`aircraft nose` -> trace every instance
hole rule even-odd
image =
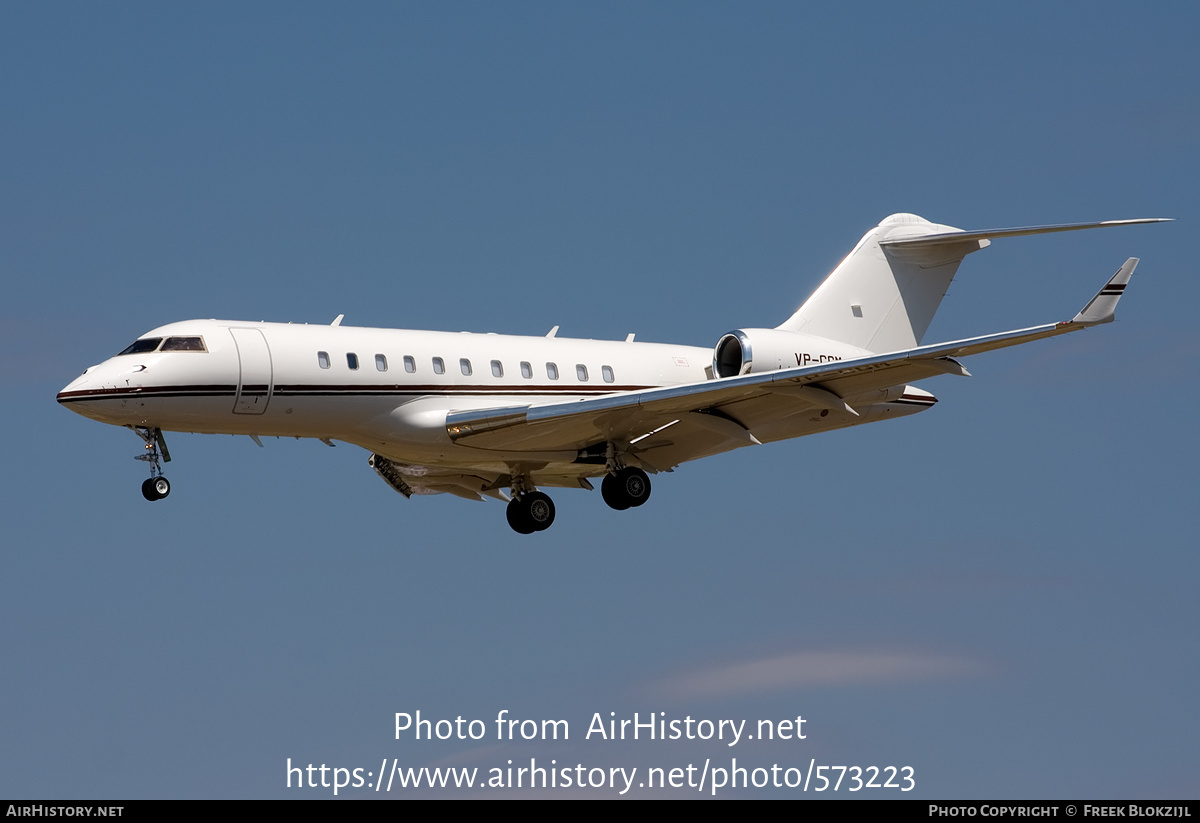
[[[80,412],[80,401],[88,395],[92,383],[88,373],[90,368],[58,392],[56,399],[59,404],[74,411]]]

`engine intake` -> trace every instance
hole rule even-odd
[[[713,373],[718,377],[731,377],[751,372],[752,365],[752,349],[749,338],[744,332],[739,330],[725,334],[719,341],[714,349],[713,362]]]

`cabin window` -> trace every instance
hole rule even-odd
[[[165,352],[172,351],[191,351],[206,352],[207,350],[202,338],[198,337],[170,337],[166,339],[162,346],[161,351]]]
[[[577,378],[579,381],[584,382],[588,381],[588,374],[586,366],[582,364],[577,364],[576,368]]]
[[[434,373],[440,375],[445,373],[445,367],[443,359],[440,357],[434,357],[432,360],[432,364]]]
[[[416,373],[415,359],[411,356],[405,355],[403,359],[405,371],[409,373]]]
[[[386,356],[381,354],[375,354],[375,363],[378,371],[385,372],[388,370],[388,366]]]
[[[125,349],[121,351],[118,355],[137,354],[152,352],[156,351],[164,338],[156,337],[137,340]]]
[[[470,360],[466,358],[462,358],[460,361],[460,367],[461,373],[465,376],[470,376],[472,373],[472,369]]]
[[[546,370],[548,379],[553,380],[559,380],[559,375],[557,365],[552,362],[546,362]]]
[[[494,359],[491,363],[491,371],[493,376],[497,378],[503,377],[503,367],[500,361]]]
[[[526,379],[531,379],[533,375],[531,364],[528,362],[522,361],[520,364],[521,376]]]
[[[352,370],[357,370],[359,367],[359,362],[356,353],[347,353],[346,357],[348,368]]]
[[[602,365],[602,376],[605,383],[614,383],[615,381],[614,373],[612,367],[607,365]]]
[[[317,354],[318,363],[321,369],[326,369],[330,368],[331,362],[328,353],[320,350]]]

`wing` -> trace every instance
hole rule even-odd
[[[969,374],[955,359],[1072,332],[1113,320],[1115,307],[1138,261],[1131,257],[1073,320],[816,366],[793,368],[670,387],[621,393],[576,401],[456,412],[446,416],[448,436],[462,445],[497,451],[551,451],[578,450],[586,454],[610,442],[622,444],[650,471],[667,469],[682,462],[740,446],[799,436],[810,421],[815,431],[867,422],[896,404],[932,405],[935,400],[925,392],[902,391],[905,383],[941,374]]]

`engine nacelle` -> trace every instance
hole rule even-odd
[[[726,334],[717,342],[713,354],[713,372],[715,377],[726,377],[821,364],[870,355],[868,351],[843,343],[815,336],[776,329],[739,329]]]

